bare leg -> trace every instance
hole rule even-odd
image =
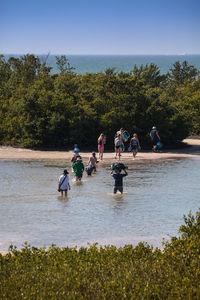
[[[118,151],[117,153],[118,150],[115,146],[115,160],[117,157],[117,155]]]
[[[101,149],[100,158],[102,161],[103,157],[103,154],[104,148],[102,147]]]
[[[157,145],[154,145],[153,147],[153,151],[156,151],[157,149]]]
[[[136,157],[137,151],[135,148],[133,151],[133,157],[135,158]]]
[[[119,153],[118,151],[119,159],[120,161],[121,152],[121,148],[118,149]]]

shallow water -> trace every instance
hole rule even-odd
[[[124,180],[124,194],[112,195],[113,179],[110,175],[110,163],[99,165],[97,173],[91,177],[84,175],[82,184],[77,185],[73,180],[73,176],[70,170],[71,190],[67,198],[60,198],[57,189],[57,180],[64,168],[70,169],[70,165],[60,162],[33,162],[11,161],[0,161],[0,250],[7,250],[11,243],[20,248],[26,240],[33,246],[48,246],[53,243],[59,246],[83,246],[97,242],[102,245],[113,244],[117,246],[122,246],[129,243],[136,245],[139,241],[146,241],[151,245],[161,247],[163,238],[167,239],[171,236],[178,235],[178,229],[183,223],[183,215],[188,213],[190,209],[194,214],[200,206],[199,194],[200,168],[200,158],[193,159],[175,159],[155,161],[134,161],[128,165],[128,176]]]

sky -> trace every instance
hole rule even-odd
[[[0,0],[0,53],[7,54],[25,54],[29,53],[38,54],[63,54],[67,55],[80,54],[119,54],[123,55],[138,54],[142,55],[147,54],[200,54],[200,0]]]

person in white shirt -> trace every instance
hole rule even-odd
[[[117,130],[116,137],[119,137],[121,142],[120,145],[120,152],[124,151],[125,147],[124,145],[125,139],[123,133],[124,131],[122,127],[118,132]],[[120,155],[121,157],[121,154]]]
[[[64,173],[59,177],[58,184],[58,190],[61,194],[62,197],[63,195],[63,191],[65,194],[65,198],[67,195],[68,190],[70,190],[69,178],[68,174],[69,174],[67,170],[66,169],[62,172]]]

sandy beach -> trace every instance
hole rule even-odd
[[[12,147],[0,146],[0,160],[23,160],[27,161],[38,160],[68,160],[70,161],[73,155],[73,151],[43,151]],[[160,159],[179,158],[196,157],[200,152],[200,139],[186,139],[183,141],[187,146],[184,148],[172,150],[168,150],[163,149],[161,152],[155,153],[151,151],[146,152],[144,151],[138,152],[136,160],[149,160]],[[106,146],[105,151],[103,158],[104,161],[114,159],[114,152],[106,152]],[[133,159],[132,154],[133,153],[125,152],[122,155],[121,160]],[[82,159],[86,161],[91,154],[91,152],[80,152]]]

